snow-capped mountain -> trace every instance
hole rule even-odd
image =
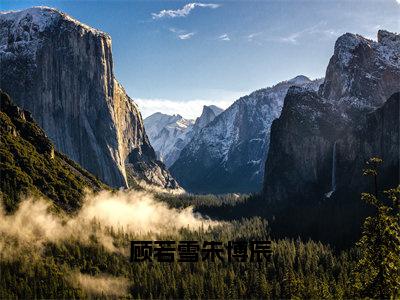
[[[273,122],[270,139],[271,143],[266,164],[264,187],[264,195],[270,201],[298,201],[302,200],[313,203],[322,199],[327,195],[335,197],[340,192],[347,198],[342,201],[350,201],[350,195],[353,191],[357,202],[361,191],[368,191],[368,180],[361,175],[365,162],[374,155],[384,159],[379,171],[379,186],[382,190],[399,185],[399,138],[400,46],[400,35],[380,30],[376,42],[358,35],[347,33],[339,37],[335,45],[334,53],[327,68],[325,79],[318,93],[303,89],[291,88],[287,94],[281,116]]]
[[[167,167],[168,167],[176,160],[180,153],[180,151],[186,144],[188,140],[194,124],[194,120],[186,119],[179,115],[166,115],[158,112],[144,119],[144,125],[150,141],[155,150],[158,159],[164,162]]]
[[[203,110],[201,115],[197,118],[195,122],[194,127],[195,132],[196,132],[203,128],[215,119],[216,115],[217,116],[224,111],[220,108],[214,105],[211,105],[207,106],[203,106]]]
[[[202,114],[196,120],[186,119],[179,115],[169,115],[158,112],[148,117],[143,121],[150,141],[156,152],[157,158],[164,162],[167,167],[171,166],[178,158],[182,150],[190,141],[193,136],[205,126],[213,120],[219,114],[223,111],[223,110],[213,105],[209,106],[204,106]]]
[[[0,13],[0,88],[9,94],[19,106],[32,112],[33,116],[59,150],[113,187],[128,186],[128,173],[136,178],[165,187],[175,187],[176,183],[163,164],[157,160],[145,132],[142,118],[137,106],[118,82],[114,75],[111,45],[111,37],[107,34],[83,24],[58,10],[46,7],[34,7],[25,10]]]
[[[352,112],[365,111],[369,111],[384,103],[394,92],[398,91],[399,85],[398,77],[400,66],[400,35],[381,30],[377,34],[377,41],[370,40],[360,35],[347,33],[338,38],[335,44],[334,53],[327,67],[325,81],[321,88],[321,96],[335,104],[336,107],[346,114],[352,114]]]
[[[272,87],[259,90],[239,99],[210,123],[197,133],[182,151],[180,156],[170,169],[181,185],[189,191],[198,192],[214,192],[218,193],[231,192],[251,192],[260,190],[264,173],[264,165],[269,144],[269,134],[272,121],[279,117],[287,90],[291,86],[302,86],[317,90],[323,80],[316,80],[312,81],[305,76],[298,76],[290,80],[279,83]]]

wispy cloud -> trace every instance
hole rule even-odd
[[[185,30],[174,28],[169,28],[169,31],[175,34],[178,39],[182,40],[186,40],[191,38],[197,33],[193,32],[189,32]]]
[[[296,32],[294,33],[293,33],[287,36],[283,37],[280,38],[281,43],[282,42],[294,44],[298,44],[298,39],[301,35],[301,33],[300,32]]]
[[[221,6],[219,4],[207,3],[191,3],[184,5],[181,9],[171,10],[161,10],[160,12],[156,13],[152,13],[152,18],[155,19],[169,18],[184,17],[188,16],[191,12],[193,10],[197,7],[204,8],[208,8],[215,9]]]
[[[225,33],[225,34],[220,35],[217,39],[223,41],[230,41],[230,39],[229,35]]]
[[[341,33],[336,30],[335,30],[323,27],[327,27],[325,22],[321,22],[313,26],[309,27],[308,27],[300,31],[288,34],[287,36],[283,36],[278,38],[278,41],[295,45],[299,44],[299,41],[304,37],[308,35],[319,35],[319,37],[331,39],[337,38],[339,34]]]
[[[178,38],[181,40],[185,40],[189,39],[193,37],[195,33],[193,32],[189,32],[191,33],[182,34],[178,35]]]
[[[251,42],[251,40],[252,42],[254,38],[262,34],[261,32],[255,32],[257,33],[252,33],[247,36],[247,40]]]

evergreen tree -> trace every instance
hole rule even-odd
[[[362,199],[376,208],[376,215],[366,218],[364,223],[362,236],[357,245],[361,254],[355,273],[355,285],[356,293],[363,297],[368,297],[384,299],[393,298],[398,298],[400,295],[400,259],[400,186],[384,192],[390,201],[390,203],[378,199],[379,192],[377,183],[378,175],[378,168],[382,160],[378,158],[371,158],[367,164],[367,168],[363,171],[365,175],[374,177],[374,194],[368,193],[362,193]]]

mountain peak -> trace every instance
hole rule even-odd
[[[345,33],[344,35],[340,36],[337,40],[335,44],[334,52],[335,54],[344,65],[348,65],[353,56],[352,52],[357,48],[360,43],[371,43],[372,41],[365,38],[360,35],[349,33]]]
[[[219,115],[219,114],[224,110],[214,105],[208,105],[210,106],[205,105],[204,104],[203,109],[201,116],[196,119],[195,126],[199,129],[203,128],[204,127],[208,124],[215,119],[215,117]]]
[[[379,44],[391,46],[395,47],[400,53],[400,34],[394,33],[384,30],[379,30],[377,34],[377,39]]]
[[[338,38],[335,44],[335,50],[327,69],[326,76],[321,92],[324,97],[332,100],[344,97],[351,98],[364,99],[361,101],[347,101],[348,106],[346,109],[353,110],[353,108],[358,111],[361,107],[364,109],[370,109],[383,103],[389,95],[396,91],[394,88],[395,84],[391,85],[390,82],[396,82],[398,77],[400,66],[400,35],[383,30],[378,31],[378,42],[366,38],[360,35],[347,33]],[[364,75],[356,80],[354,79],[360,72]],[[363,89],[358,88],[362,83]],[[391,70],[389,76],[387,70]]]
[[[80,22],[67,14],[60,11],[54,8],[49,7],[45,6],[35,6],[27,9],[12,11],[6,11],[0,12],[0,21],[11,22],[13,23],[11,27],[17,29],[20,25],[24,25],[25,30],[32,34],[39,32],[43,32],[47,28],[55,24],[57,21],[62,20],[66,21],[83,30],[87,32],[90,32],[96,35],[101,35],[110,38],[110,36],[104,32],[100,31]]]
[[[307,76],[303,75],[299,75],[287,81],[290,83],[297,84],[303,84],[311,82],[311,81]]]
[[[215,115],[216,116],[222,112],[224,110],[214,105],[204,105],[203,108],[202,115],[208,111],[212,111]]]

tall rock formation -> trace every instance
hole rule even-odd
[[[377,42],[366,39],[361,36],[347,33],[337,40],[334,53],[327,68],[325,80],[318,93],[303,89],[291,89],[287,94],[281,116],[273,122],[271,133],[271,143],[266,164],[264,187],[264,195],[270,201],[276,202],[288,200],[301,199],[311,202],[321,200],[335,192],[350,190],[358,192],[366,188],[362,175],[362,168],[366,160],[372,156],[379,156],[385,161],[381,171],[384,180],[381,184],[381,188],[389,187],[399,183],[398,171],[399,165],[399,129],[400,119],[398,107],[398,94],[393,94],[400,91],[400,35],[379,30]],[[335,186],[332,185],[334,175]]]
[[[196,119],[194,126],[194,132],[195,134],[201,130],[203,128],[214,120],[217,116],[223,112],[223,109],[220,108],[214,105],[210,105],[208,106],[204,105],[203,107],[202,114],[197,118]]]
[[[127,174],[125,164],[136,165],[141,160],[146,163],[139,168],[130,168],[134,176],[166,187],[174,187],[176,183],[161,163],[156,161],[155,155],[146,135],[140,113],[136,105],[117,81],[114,76],[110,36],[83,24],[54,9],[45,7],[36,7],[20,11],[0,13],[0,87],[11,95],[18,105],[32,112],[33,116],[54,143],[57,149],[67,155],[107,183],[114,187],[127,186]]]
[[[287,90],[292,86],[307,86],[311,89],[317,90],[322,80],[312,81],[304,76],[298,76],[290,80],[279,83],[272,87],[256,91],[247,96],[240,98],[194,136],[189,144],[183,149],[179,158],[170,169],[172,173],[183,187],[189,191],[205,193],[256,192],[261,189],[264,172],[265,160],[269,145],[269,134],[272,121],[279,117]]]
[[[216,116],[220,114],[223,110],[213,105],[208,106],[204,106],[201,116],[195,120],[186,119],[179,115],[168,115],[157,112],[148,117],[143,121],[150,141],[156,152],[157,157],[169,167],[178,159],[182,150],[199,131],[209,123],[214,120]]]

